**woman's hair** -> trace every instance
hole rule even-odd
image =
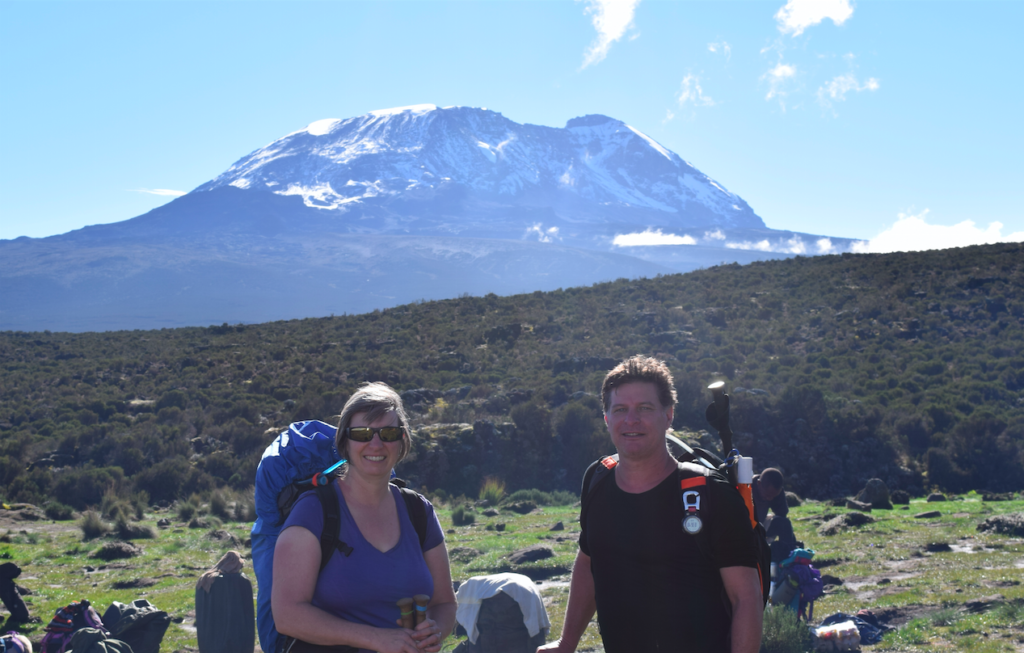
[[[346,403],[338,419],[338,428],[335,442],[337,450],[343,458],[348,458],[348,439],[345,433],[354,415],[364,412],[367,423],[371,423],[389,413],[395,413],[398,418],[398,425],[405,429],[405,435],[402,439],[398,462],[402,461],[411,450],[411,432],[408,419],[400,396],[387,384],[380,382],[373,382],[362,385]]]

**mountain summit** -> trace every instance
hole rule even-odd
[[[319,120],[240,159],[223,174],[159,208],[125,222],[93,226],[49,238],[0,241],[0,330],[113,330],[252,322],[370,311],[419,300],[494,293],[504,295],[592,284],[600,281],[681,272],[719,264],[845,250],[850,241],[770,230],[745,201],[634,127],[604,115],[589,115],[569,120],[564,128],[519,124],[487,109],[420,105],[372,112],[355,118]]]
[[[765,229],[765,225],[746,202],[640,131],[620,121],[597,114],[571,119],[564,128],[519,124],[487,109],[421,105],[373,112],[345,120],[319,120],[240,159],[224,173],[193,191],[201,193],[226,186],[299,196],[307,207],[336,211],[338,218],[387,213],[391,220],[377,233],[431,230],[493,236],[498,230],[505,237],[520,237],[540,220],[541,233],[575,224],[593,226],[614,223],[617,229],[686,228]],[[417,207],[402,216],[398,203]]]

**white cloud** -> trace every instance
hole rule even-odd
[[[731,57],[731,46],[726,42],[724,41],[720,43],[708,43],[708,50],[713,53],[722,52],[725,56],[728,62]]]
[[[143,193],[161,196],[172,196],[176,197],[186,195],[188,191],[184,191],[165,189],[134,189],[133,192]]]
[[[837,252],[830,238],[824,237],[817,240],[815,244],[819,254],[832,254]]]
[[[557,226],[551,227],[545,230],[541,224],[537,223],[527,229],[524,238],[528,238],[534,235],[537,237],[539,242],[546,243],[550,243],[557,239],[560,240],[558,235],[559,229]]]
[[[789,0],[775,15],[779,31],[792,36],[798,36],[806,29],[820,23],[826,19],[831,19],[836,26],[842,25],[854,12],[849,0]]]
[[[669,109],[666,110],[666,115],[661,124],[665,124],[675,118],[675,114]]]
[[[704,238],[710,240],[723,240],[727,237],[719,228],[714,231],[710,232],[705,232]]]
[[[857,92],[878,90],[879,86],[878,80],[874,78],[867,79],[863,84],[859,83],[853,73],[847,73],[836,77],[828,83],[818,89],[817,94],[819,103],[823,106],[830,107],[833,101],[841,102],[845,100],[846,93],[853,91]]]
[[[777,97],[783,97],[785,93],[782,89],[783,84],[788,80],[795,77],[797,72],[795,66],[779,62],[775,67],[766,72],[762,79],[768,79],[770,87],[765,99],[770,100]]]
[[[772,251],[771,245],[767,239],[757,242],[748,241],[738,242],[726,243],[726,248],[733,249],[767,251]]]
[[[621,39],[629,28],[633,26],[633,18],[635,10],[641,0],[585,0],[588,5],[584,12],[592,16],[592,22],[597,32],[597,37],[585,53],[582,69],[601,61],[606,57],[612,44]]]
[[[699,77],[689,74],[682,80],[680,93],[677,97],[678,104],[684,107],[687,103],[691,103],[695,106],[714,106],[715,103],[713,99],[704,95],[700,83]]]
[[[731,249],[751,250],[799,255],[807,254],[807,243],[799,236],[794,235],[790,239],[777,241],[773,244],[767,239],[756,242],[751,241],[733,242],[726,243],[725,247]],[[819,251],[821,246],[821,239],[818,242]]]
[[[688,235],[665,234],[659,229],[652,231],[649,227],[646,231],[627,234],[622,234],[616,235],[613,241],[613,245],[620,247],[654,246],[667,245],[696,245],[696,240]]]
[[[1001,236],[1003,225],[999,222],[991,222],[985,230],[977,226],[970,219],[951,226],[928,224],[926,218],[929,211],[925,210],[917,215],[899,214],[896,223],[869,241],[861,241],[853,244],[852,251],[860,253],[883,253],[905,251],[921,251],[1006,242],[1024,242],[1024,231]]]

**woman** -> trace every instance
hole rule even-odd
[[[369,383],[361,387],[343,407],[335,442],[342,457],[348,460],[342,477],[331,485],[339,498],[341,513],[341,539],[353,549],[348,556],[335,551],[319,576],[323,514],[316,492],[307,492],[295,503],[275,546],[272,597],[273,618],[280,634],[300,640],[290,651],[317,650],[309,644],[339,651],[356,649],[384,653],[432,653],[440,650],[441,643],[454,627],[456,607],[443,531],[430,503],[424,499],[427,515],[427,535],[422,548],[398,488],[389,484],[392,469],[408,454],[411,444],[408,422],[400,397],[384,383]],[[431,596],[424,621],[413,630],[399,627],[401,614],[396,601],[419,594]]]

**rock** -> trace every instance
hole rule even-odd
[[[831,585],[836,586],[840,586],[844,584],[843,580],[835,576],[827,574],[822,574],[821,579],[823,586],[827,586]]]
[[[160,528],[166,528],[170,527],[171,523],[170,519],[166,518],[160,518],[162,519],[158,520],[157,525]]]
[[[110,560],[135,557],[143,553],[142,549],[128,542],[121,541],[107,542],[98,550],[92,556],[98,558],[105,560]]]
[[[873,478],[868,481],[865,486],[856,497],[856,500],[870,505],[876,509],[892,509],[893,505],[890,501],[890,495],[888,487],[881,479]]]
[[[858,512],[854,512],[838,516],[821,525],[818,529],[819,534],[825,536],[835,535],[848,528],[860,526],[864,524],[871,523],[875,521],[871,516]]]
[[[230,543],[232,547],[236,547],[241,544],[241,540],[233,534],[221,529],[215,529],[210,531],[207,535],[209,539],[226,543]]]
[[[915,514],[914,518],[920,519],[924,519],[941,517],[941,512],[936,510],[935,511],[931,511]]]
[[[489,508],[485,510],[481,513],[485,516],[490,517],[495,517],[499,515],[499,511],[493,508]]]
[[[499,532],[503,532],[506,528],[506,524],[504,523],[499,523],[495,524],[495,530]]]
[[[865,512],[870,512],[872,508],[871,504],[851,499],[846,501],[846,506],[848,509],[857,510]]]
[[[909,505],[910,499],[909,493],[903,490],[896,490],[891,493],[890,498],[892,503],[898,505]]]
[[[788,507],[798,507],[802,505],[803,501],[796,493],[787,491],[785,494]]]
[[[112,584],[112,589],[132,589],[148,587],[158,584],[158,580],[151,578],[140,578],[124,581],[117,581]]]
[[[483,554],[483,552],[477,549],[470,547],[455,547],[449,551],[449,556],[451,560],[459,562],[466,562]]]
[[[948,552],[953,550],[948,543],[939,542],[937,543],[930,543],[926,544],[925,549],[926,551],[934,553],[941,552]]]
[[[562,521],[559,521],[553,526],[548,530],[553,531],[563,531],[564,529],[564,525]]]
[[[946,495],[939,493],[931,493],[927,498],[927,502],[943,502],[947,501]]]
[[[510,510],[519,514],[528,514],[537,508],[536,502],[528,501],[520,501],[507,505],[506,509]]]
[[[965,602],[963,605],[964,610],[971,613],[979,613],[988,611],[995,604],[1005,601],[1004,595],[996,594]]]
[[[546,545],[538,544],[511,553],[508,557],[511,562],[515,564],[523,564],[549,558],[555,556],[552,548]]]
[[[1024,536],[1024,513],[1007,513],[1009,514],[996,515],[988,518],[977,526],[978,532],[991,532],[999,534],[1015,536],[1019,537]]]

